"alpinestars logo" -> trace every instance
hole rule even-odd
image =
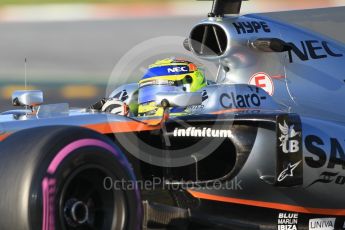
[[[287,177],[293,177],[294,175],[294,171],[298,166],[301,162],[301,161],[298,162],[294,164],[292,166],[290,162],[287,167],[287,168],[282,171],[278,177],[277,180],[280,182],[284,181]]]
[[[296,132],[293,124],[290,128],[287,124],[285,120],[284,123],[285,124],[279,124],[279,128],[282,134],[281,135],[279,138],[280,142],[281,142],[280,146],[282,147],[282,151],[285,153],[294,153],[299,151],[299,141],[297,140],[290,140],[298,136],[302,135],[301,134],[300,132]]]
[[[190,127],[186,129],[175,128],[173,135],[175,137],[205,137],[224,138],[229,138],[233,137],[232,131],[230,130],[217,130],[209,128],[202,128]]]

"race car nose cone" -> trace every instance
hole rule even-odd
[[[87,224],[87,223],[89,219],[89,209],[87,205],[84,202],[76,200],[77,199],[72,199],[68,201],[67,200],[64,210],[65,219],[69,225],[74,227],[82,225]]]

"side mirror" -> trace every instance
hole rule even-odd
[[[186,38],[183,42],[183,46],[187,51],[191,51],[190,43],[188,42],[190,42],[189,39],[190,38]]]
[[[18,90],[20,91],[15,91],[12,95],[12,105],[15,106],[29,106],[31,107],[41,105],[43,102],[43,92],[38,90]]]
[[[284,41],[280,39],[276,38],[260,38],[253,41],[249,45],[253,48],[260,51],[265,52],[284,52],[288,51],[292,49],[290,45]]]
[[[199,92],[166,92],[162,93],[158,93],[155,98],[155,101],[158,106],[167,107],[185,107],[194,105],[198,105],[202,104],[202,94]]]

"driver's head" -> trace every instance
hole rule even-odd
[[[193,63],[185,60],[173,59],[165,59],[156,62],[148,68],[147,72],[139,82],[139,109],[138,113],[142,116],[159,116],[163,114],[163,109],[158,107],[155,103],[155,95],[159,93],[170,92],[196,92],[207,85],[205,77],[202,71]]]

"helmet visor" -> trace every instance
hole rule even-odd
[[[153,81],[145,82],[140,84],[139,87],[139,91],[138,100],[139,104],[144,104],[150,102],[155,101],[155,97],[158,93],[167,92],[182,92],[183,90],[183,86],[180,82],[176,81],[162,80],[155,80]]]

